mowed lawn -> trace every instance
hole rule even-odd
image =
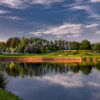
[[[100,53],[98,53],[94,51],[88,50],[78,50],[80,51],[74,50],[70,50],[66,51],[57,51],[49,52],[45,52],[38,54],[0,54],[0,57],[96,57],[100,58]]]
[[[22,100],[24,99],[20,99],[16,96],[15,95],[8,92],[4,90],[0,89],[0,100]]]

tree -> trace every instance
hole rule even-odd
[[[83,40],[80,45],[80,50],[91,50],[91,43],[87,40]]]
[[[0,54],[2,54],[2,48],[0,48]]]
[[[15,42],[16,42],[15,38],[12,38],[10,47],[12,48],[15,47]]]
[[[33,42],[30,46],[30,53],[41,53],[41,51],[39,47],[37,46],[36,48],[36,46]]]
[[[17,47],[17,52],[20,53],[24,53],[25,46],[23,45],[24,46]]]
[[[42,45],[40,48],[41,52],[44,52],[44,47]]]
[[[41,53],[41,52],[40,48],[36,47],[31,47],[30,49],[30,53]]]
[[[8,48],[6,48],[6,52],[9,53],[11,52],[11,50],[8,46]]]
[[[96,52],[100,51],[100,43],[95,43],[93,47],[93,50],[98,51]]]
[[[23,36],[20,41],[19,44],[19,46],[26,46],[25,37],[26,36]]]
[[[5,46],[5,42],[0,42],[0,48],[4,48]]]
[[[11,37],[13,38],[9,38],[7,41],[5,46],[8,47],[14,47],[18,46],[20,39],[21,38],[16,37]]]
[[[27,45],[24,50],[24,53],[30,53],[30,45]]]
[[[45,47],[45,50],[48,51],[49,50],[49,46]]]
[[[70,43],[70,49],[73,50],[79,50],[79,42],[74,41]]]

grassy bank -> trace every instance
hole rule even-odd
[[[0,54],[0,57],[33,57],[31,56],[36,57],[82,57],[80,56],[85,57],[95,57],[100,58],[100,53],[94,52],[96,51],[84,50],[78,50],[80,51],[72,50],[74,51],[70,50],[72,51],[68,50],[70,51],[61,51],[49,52],[45,52],[38,54]]]
[[[16,96],[15,95],[8,92],[4,90],[0,89],[0,100],[23,100],[21,99],[20,99]]]

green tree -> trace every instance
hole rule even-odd
[[[80,50],[91,50],[91,43],[87,40],[83,40],[80,45]]]
[[[27,45],[24,50],[24,53],[30,53],[30,45]]]
[[[5,42],[0,42],[0,48],[4,48],[5,46]]]
[[[13,48],[15,47],[16,40],[14,39],[16,38],[12,38],[10,47]]]
[[[40,53],[41,51],[39,47],[37,46],[36,48],[36,43],[35,45],[34,43],[30,45],[30,53]]]
[[[11,52],[11,49],[10,48],[6,48],[6,52],[9,53]]]
[[[95,43],[93,47],[93,51],[94,50],[98,52],[100,52],[100,43]]]
[[[17,52],[20,53],[24,53],[25,46],[23,45],[24,46],[17,47]]]
[[[26,46],[25,37],[26,36],[23,36],[20,41],[19,46]]]
[[[70,49],[73,50],[79,50],[79,43],[80,42],[74,41],[70,43]]]
[[[41,52],[44,52],[44,47],[42,45],[40,48]]]

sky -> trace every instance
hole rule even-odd
[[[24,35],[27,37],[33,36],[36,37],[42,37],[48,40],[52,40],[61,39],[71,41],[79,41],[86,40],[86,39],[92,42],[100,42],[100,0],[0,0],[0,41],[5,41],[9,38],[12,37],[21,37]]]

